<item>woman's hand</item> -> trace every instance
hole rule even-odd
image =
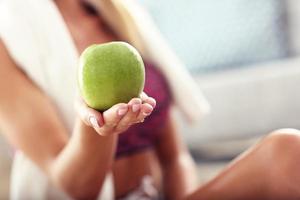
[[[139,98],[135,98],[131,99],[128,103],[120,103],[113,106],[109,109],[101,113],[98,111],[87,106],[85,102],[79,97],[76,103],[76,109],[81,119],[85,124],[94,128],[98,134],[104,136],[115,133],[121,133],[127,130],[132,124],[143,122],[145,118],[151,114],[156,104],[156,100],[151,97],[149,97],[143,92]]]

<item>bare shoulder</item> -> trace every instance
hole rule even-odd
[[[32,91],[37,91],[37,88],[27,76],[24,72],[16,63],[11,56],[3,41],[2,41],[0,37],[0,94],[0,104],[5,105],[7,105],[6,104],[8,100],[10,104],[18,103],[21,103],[17,100],[26,93],[30,93]],[[0,107],[0,111],[1,113],[1,109]]]
[[[5,45],[1,39],[0,37],[0,72],[9,71],[11,69],[16,69],[16,67],[17,67],[6,48]],[[1,73],[0,73],[0,75],[5,75]]]
[[[2,40],[0,39],[0,92],[0,101],[6,99],[4,98],[8,98],[8,94],[11,92],[10,88],[13,87],[18,84],[18,81],[13,81],[19,79],[16,77],[21,76],[25,76],[24,74],[16,64],[10,55]]]

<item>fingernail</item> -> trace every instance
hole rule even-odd
[[[152,107],[155,108],[156,106],[156,100],[154,98],[150,97],[150,99],[151,99],[153,104]]]
[[[97,120],[94,116],[90,116],[89,119],[90,122],[92,126],[96,128],[100,128],[99,124],[98,124]]]
[[[140,108],[140,104],[133,104],[132,109],[133,112],[137,112]]]
[[[150,111],[149,113],[143,112],[143,115],[146,116],[150,115],[151,113]]]
[[[118,111],[118,115],[123,116],[121,115],[125,115],[128,109],[126,106],[126,108],[124,107],[125,108],[120,108]]]

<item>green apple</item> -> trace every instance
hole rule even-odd
[[[139,97],[144,88],[145,76],[145,72],[143,60],[137,50],[132,46],[124,42],[111,42],[109,43],[92,45],[83,51],[80,57],[80,62],[78,74],[79,89],[82,97],[89,107],[102,111],[109,109],[112,106],[118,103],[128,103],[131,98]]]

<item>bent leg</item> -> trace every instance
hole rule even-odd
[[[300,199],[300,131],[292,129],[282,129],[272,133],[237,158],[217,176],[213,179],[205,184],[186,199],[189,200],[221,200],[229,200],[266,199],[287,200]]]

